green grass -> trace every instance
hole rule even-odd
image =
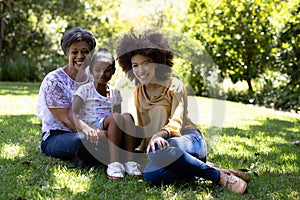
[[[226,168],[236,168],[246,170],[252,180],[248,185],[248,191],[244,196],[239,196],[214,185],[207,181],[203,181],[174,185],[155,187],[151,187],[142,179],[135,179],[127,177],[123,180],[112,181],[105,177],[104,168],[81,169],[68,162],[44,156],[39,149],[39,142],[41,134],[40,122],[34,114],[35,107],[39,85],[38,83],[18,83],[0,82],[0,199],[112,199],[242,199],[300,199],[299,189],[300,185],[299,175],[300,157],[300,147],[293,142],[300,140],[300,115],[276,111],[269,109],[225,101],[220,101],[197,97],[191,99],[190,109],[192,115],[206,135],[209,146],[208,160]]]

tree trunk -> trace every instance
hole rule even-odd
[[[251,79],[247,79],[246,81],[247,81],[249,93],[250,91],[252,94],[253,90],[252,83],[251,84]]]
[[[4,37],[5,23],[4,18],[7,8],[5,3],[4,2],[0,8],[2,10],[0,11],[2,16],[0,20],[1,20],[0,23],[0,55],[2,54],[3,44]]]

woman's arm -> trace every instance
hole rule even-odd
[[[181,81],[175,79],[175,84],[171,84],[172,86],[173,87],[169,88],[169,94],[173,97],[169,98],[172,99],[171,106],[171,112],[169,117],[168,118],[168,123],[152,136],[149,142],[146,151],[148,154],[150,150],[150,148],[154,154],[155,152],[155,145],[156,145],[161,149],[166,147],[170,145],[169,144],[167,140],[170,137],[181,136],[181,131],[182,127],[185,122],[186,113],[187,107],[187,97],[185,88]]]
[[[181,131],[182,127],[186,121],[187,113],[187,97],[186,90],[183,84],[180,80],[176,79],[173,79],[172,87],[169,89],[173,95],[171,99],[172,99],[171,106],[171,111],[168,122],[165,126],[160,129],[169,132],[169,137],[177,136],[181,136]]]
[[[169,146],[169,144],[167,140],[169,137],[181,136],[180,130],[182,129],[183,117],[183,110],[184,104],[180,101],[183,101],[182,98],[174,97],[172,103],[171,117],[170,115],[168,123],[152,136],[149,142],[147,147],[146,152],[149,153],[151,149],[154,154],[156,152],[155,147],[156,144],[160,149],[166,148],[165,147]]]
[[[73,131],[76,131],[76,128],[73,122],[73,120],[71,120],[69,114],[70,108],[49,108],[49,110],[55,118],[59,121],[65,126],[69,128]]]

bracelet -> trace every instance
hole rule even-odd
[[[162,128],[164,129],[160,129],[160,131],[166,131],[167,133],[167,138],[170,138],[170,132],[166,129]]]

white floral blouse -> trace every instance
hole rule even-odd
[[[62,68],[59,68],[47,74],[41,84],[36,109],[36,116],[42,120],[42,132],[48,136],[50,130],[57,130],[72,131],[67,127],[65,126],[56,119],[49,110],[48,108],[71,108],[73,97],[75,92],[79,86],[92,81],[92,76],[89,74],[87,80],[83,82],[77,82],[70,77]],[[46,138],[43,138],[44,141]]]

